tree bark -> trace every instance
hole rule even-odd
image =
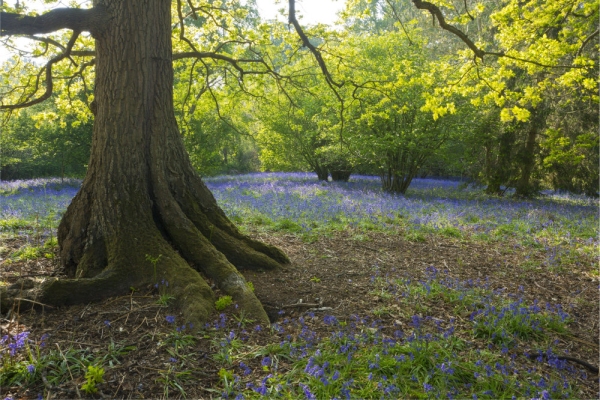
[[[516,185],[515,196],[520,197],[530,197],[533,193],[533,189],[531,185],[531,176],[535,162],[535,152],[534,154],[536,140],[539,128],[532,123],[529,129],[525,146],[521,161],[521,173]]]
[[[318,180],[323,181],[328,181],[329,176],[329,172],[327,168],[318,164],[313,168],[315,173],[317,174]]]
[[[223,293],[230,295],[249,317],[262,322],[268,322],[267,314],[236,268],[274,269],[290,261],[282,251],[242,235],[221,210],[210,192],[193,169],[179,133],[173,109],[173,76],[170,19],[171,2],[158,0],[104,0],[103,5],[112,22],[96,37],[96,75],[95,100],[97,107],[89,168],[80,190],[68,208],[59,226],[58,233],[61,261],[72,279],[48,281],[42,288],[40,302],[51,305],[72,304],[92,301],[127,292],[130,287],[157,283],[164,279],[188,322],[205,322],[214,310],[214,295],[204,276],[214,282]],[[147,259],[160,257],[154,264]]]
[[[519,179],[516,186],[515,196],[520,197],[529,197],[533,195],[535,191],[531,182],[531,176],[535,166],[536,156],[535,147],[536,149],[536,142],[539,132],[543,127],[545,123],[545,114],[543,106],[543,105],[533,110],[526,141],[525,146],[521,155],[520,165],[521,169]]]

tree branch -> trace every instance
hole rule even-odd
[[[579,57],[581,54],[584,48],[593,38],[599,34],[599,29],[596,29],[590,36],[583,41],[581,45],[576,54],[576,57]]]
[[[259,63],[264,64],[264,60],[248,59],[236,59],[220,54],[212,52],[208,52],[190,51],[191,52],[177,53],[173,54],[172,60],[178,60],[186,58],[195,58],[199,59],[210,58],[225,61],[229,63],[237,70],[242,74],[242,75],[246,73],[243,68],[239,66],[239,63]],[[265,71],[265,73],[271,73],[270,69],[269,71]]]
[[[0,105],[0,109],[12,110],[29,107],[42,102],[47,99],[52,95],[53,91],[52,68],[53,64],[57,63],[65,58],[70,57],[70,53],[80,33],[79,31],[74,31],[69,41],[64,52],[54,57],[48,61],[44,68],[45,70],[45,80],[46,90],[41,96],[33,100],[30,100],[31,96],[36,92],[39,86],[36,82],[36,89],[24,102],[10,105]]]
[[[63,29],[69,29],[77,32],[88,31],[94,36],[99,35],[107,27],[110,17],[103,6],[95,6],[94,8],[88,9],[60,8],[52,10],[39,16],[30,16],[12,13],[0,12],[1,27],[0,28],[0,35],[30,35],[50,33]]]
[[[330,74],[319,50],[315,46],[311,44],[308,38],[304,32],[296,18],[295,13],[295,0],[289,0],[289,14],[288,19],[289,23],[293,25],[302,42],[303,45],[309,49],[314,56],[322,71],[329,86],[331,86],[335,93],[337,97],[341,99],[338,94],[333,87],[334,86],[341,88],[345,84],[335,82]]]
[[[441,28],[450,32],[454,34],[460,38],[474,53],[477,58],[483,59],[483,57],[486,53],[482,50],[477,47],[470,39],[467,35],[455,27],[450,25],[446,22],[442,12],[438,7],[431,3],[426,1],[418,0],[412,0],[412,1],[416,8],[429,11],[433,18],[438,20],[438,22]]]
[[[412,0],[412,1],[416,8],[429,11],[434,19],[437,19],[441,28],[450,32],[457,36],[472,50],[476,57],[482,59],[486,55],[508,58],[513,60],[531,64],[546,68],[585,68],[585,66],[565,65],[552,65],[544,64],[531,60],[517,57],[509,55],[503,52],[489,52],[478,48],[470,38],[464,33],[455,27],[446,23],[444,16],[440,9],[430,2],[419,0]],[[582,47],[599,32],[597,31],[582,43]]]
[[[395,19],[401,25],[402,29],[404,32],[410,45],[413,45],[413,43],[399,15],[396,10],[395,6],[394,5],[390,0],[386,0],[386,2],[391,9]]]

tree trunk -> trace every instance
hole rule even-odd
[[[317,174],[318,180],[323,181],[328,181],[329,173],[328,169],[325,167],[320,166],[322,165],[317,165],[313,168],[315,173]]]
[[[333,181],[337,181],[348,182],[352,172],[352,168],[350,164],[346,161],[342,159],[329,163],[328,168],[331,175]]]
[[[332,170],[331,171],[331,176],[333,181],[335,181],[348,182],[352,172],[351,170],[346,170],[334,169]]]
[[[104,4],[112,18],[109,26],[96,40],[96,75],[95,100],[97,108],[89,167],[81,188],[64,215],[58,230],[61,260],[72,279],[50,281],[43,286],[40,301],[46,304],[71,304],[93,301],[127,292],[130,287],[151,284],[164,279],[188,321],[199,322],[207,320],[214,309],[213,293],[203,276],[210,279],[251,317],[262,322],[268,321],[265,311],[236,268],[274,269],[290,260],[278,249],[242,235],[221,210],[210,192],[193,169],[179,133],[173,109],[173,76],[170,19],[172,2],[159,0],[104,0]],[[154,264],[147,259],[160,257]]]
[[[487,175],[486,179],[488,184],[486,189],[486,193],[492,195],[502,196],[506,189],[502,189],[503,185],[508,186],[513,175],[513,170],[512,166],[513,160],[513,151],[516,135],[515,131],[519,126],[512,125],[505,128],[498,140],[498,151],[495,163],[492,159],[490,147],[486,154],[487,163],[486,168]]]
[[[533,192],[531,185],[531,176],[535,162],[535,144],[537,136],[537,127],[532,123],[528,133],[528,135],[522,158],[521,169],[521,173],[516,185],[515,196],[520,197],[527,197],[532,196]]]
[[[535,164],[535,146],[538,133],[542,128],[545,123],[545,115],[543,106],[541,106],[533,110],[528,132],[526,143],[521,156],[521,173],[516,185],[515,197],[530,197],[535,193],[531,183],[531,177]]]

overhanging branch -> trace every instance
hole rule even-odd
[[[106,27],[109,21],[109,16],[103,6],[95,6],[94,8],[88,9],[60,8],[52,10],[39,16],[30,16],[12,13],[0,12],[0,35],[4,36],[9,35],[31,35],[51,33],[63,29],[69,29],[77,32],[88,31],[94,36],[101,33]]]
[[[176,53],[172,55],[172,61],[188,58],[204,59],[208,58],[227,62],[231,65],[242,75],[263,73],[278,76],[278,74],[269,67],[263,59],[237,59],[221,54],[213,52],[209,52],[189,51],[191,52]],[[265,67],[265,71],[246,71],[239,65],[242,63],[247,63],[260,64]]]
[[[69,41],[64,52],[50,59],[44,67],[45,71],[45,81],[46,91],[39,97],[32,100],[30,99],[37,91],[39,83],[37,83],[34,91],[23,101],[17,104],[7,105],[0,105],[0,109],[11,110],[29,107],[42,102],[47,99],[53,94],[52,66],[56,63],[70,56],[70,52],[81,32],[75,31]]]
[[[486,52],[478,48],[470,39],[467,35],[455,27],[447,23],[443,14],[439,8],[433,4],[429,2],[420,0],[412,0],[412,1],[416,8],[429,11],[429,12],[438,22],[441,28],[450,32],[457,36],[474,52],[475,56],[482,59]]]
[[[289,0],[289,12],[288,19],[289,23],[293,25],[304,46],[308,48],[314,56],[321,70],[325,77],[327,83],[334,91],[337,97],[341,99],[336,91],[333,86],[340,88],[344,86],[344,82],[340,83],[334,81],[327,67],[325,62],[322,57],[321,53],[310,41],[303,30],[296,18],[295,11],[295,0]]]
[[[545,68],[586,68],[585,66],[573,65],[555,65],[545,64],[532,60],[518,57],[507,54],[504,52],[491,52],[483,50],[476,46],[474,42],[464,33],[455,27],[447,23],[439,7],[429,2],[420,0],[412,0],[412,1],[416,8],[429,11],[433,18],[438,20],[438,22],[441,28],[450,32],[457,36],[472,50],[476,57],[482,59],[486,55],[502,58],[502,57],[525,63],[536,65]],[[582,49],[587,43],[588,39],[592,38],[599,32],[597,31],[582,43]],[[469,15],[472,19],[474,18],[470,15]]]

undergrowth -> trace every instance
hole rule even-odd
[[[215,365],[219,384],[207,389],[217,397],[243,399],[273,397],[286,399],[307,398],[334,398],[345,399],[366,398],[577,398],[574,383],[583,373],[555,355],[567,352],[553,339],[558,335],[567,333],[571,319],[559,305],[526,303],[520,295],[492,291],[484,282],[451,280],[431,266],[424,281],[412,281],[402,277],[373,275],[371,295],[377,295],[387,311],[340,320],[335,315],[318,315],[310,311],[296,319],[287,318],[282,310],[280,320],[270,326],[260,326],[233,311],[198,329],[178,322],[175,315],[167,315],[164,320],[169,328],[157,340],[157,347],[166,361],[155,381],[163,387],[163,397],[187,396],[186,388],[194,384],[199,369],[197,347],[199,341],[210,341],[210,356]],[[45,336],[34,341],[27,332],[2,337],[0,344],[2,368],[0,383],[3,387],[17,386],[45,388],[74,380],[82,392],[92,394],[102,387],[104,374],[117,366],[124,355],[138,350],[133,346],[123,346],[113,342],[102,352],[47,346]]]

